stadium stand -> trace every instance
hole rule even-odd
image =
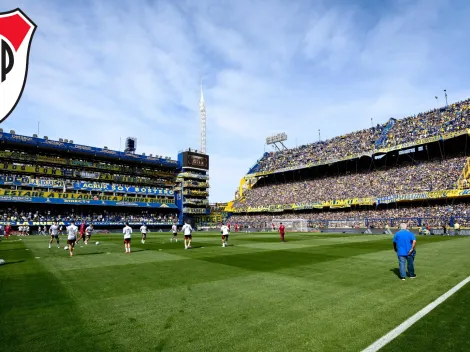
[[[378,125],[372,128],[339,136],[326,141],[322,141],[278,152],[266,153],[249,172],[249,174],[303,166],[313,163],[332,161],[339,159],[343,159],[371,152],[382,147],[391,147],[413,142],[447,133],[463,131],[470,127],[469,118],[470,98],[444,108],[436,109],[400,120],[393,119],[384,125]],[[381,135],[384,130],[387,136]]]
[[[373,197],[382,197],[394,194],[409,193],[427,191],[454,189],[462,169],[466,161],[466,157],[457,157],[446,160],[427,161],[410,165],[395,167],[385,170],[375,170],[371,172],[363,172],[338,176],[326,176],[322,178],[302,181],[295,181],[257,186],[247,192],[243,202],[239,201],[234,204],[234,208],[252,207],[283,204],[319,202],[337,199],[343,199]],[[447,172],[434,172],[440,169]]]
[[[426,225],[436,227],[451,226],[457,218],[461,226],[470,226],[470,203],[466,202],[470,194],[469,186],[470,169],[468,140],[470,131],[469,120],[470,99],[398,120],[392,118],[387,123],[368,129],[299,147],[265,154],[241,181],[232,205],[226,209],[231,214],[230,221],[246,227],[271,228],[272,219],[302,219],[308,221],[310,228],[366,227],[373,228],[388,226],[397,226],[398,221],[404,220],[414,227]]]
[[[47,137],[43,138],[20,136],[13,133],[0,132],[0,225],[9,223],[14,226],[27,225],[33,227],[49,224],[56,220],[65,225],[71,222],[93,222],[95,226],[102,227],[122,226],[126,220],[136,225],[145,222],[150,226],[167,229],[175,222],[180,222],[178,208],[175,203],[174,189],[178,168],[178,162],[169,158],[147,156],[109,150],[107,147],[100,148],[78,145],[68,141],[51,141]]]
[[[343,210],[327,211],[305,212],[293,214],[264,214],[240,215],[236,214],[230,217],[231,224],[240,224],[254,228],[271,228],[272,219],[304,219],[309,220],[311,227],[321,228],[348,227],[368,227],[383,228],[387,225],[397,228],[401,222],[405,222],[414,227],[428,225],[435,227],[440,227],[444,224],[450,224],[458,221],[461,226],[470,226],[470,204],[466,203],[459,203],[461,204],[406,207],[382,209]]]

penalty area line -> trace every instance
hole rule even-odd
[[[458,284],[445,293],[439,297],[434,301],[425,307],[409,318],[387,334],[385,335],[363,350],[362,352],[374,352],[378,351],[383,347],[396,338],[414,324],[454,294],[470,281],[470,276],[469,276]]]

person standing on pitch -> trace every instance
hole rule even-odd
[[[5,238],[8,239],[12,232],[12,228],[10,224],[11,223],[7,223],[7,225],[6,225],[4,230],[5,234]]]
[[[170,242],[172,242],[174,238],[175,242],[179,241],[178,240],[177,236],[178,236],[177,230],[177,226],[178,225],[174,224],[172,226],[172,235],[173,235],[171,239],[170,238]]]
[[[60,248],[59,239],[59,227],[57,223],[57,221],[54,221],[53,225],[50,226],[49,231],[50,235],[49,248],[51,248],[53,240],[54,239],[56,239],[57,244],[57,248]]]
[[[73,252],[76,240],[78,229],[73,222],[67,227],[67,233],[68,237],[67,238],[67,242],[69,249],[70,256],[73,256]]]
[[[131,249],[130,247],[131,241],[132,228],[129,225],[127,221],[125,224],[125,227],[123,228],[124,240],[125,247],[126,253],[129,253],[130,255]]]
[[[145,222],[144,222],[140,228],[140,231],[142,236],[141,243],[144,244],[145,244],[146,237],[147,235],[148,229]]]
[[[228,246],[228,242],[229,232],[230,231],[228,226],[223,223],[222,224],[221,228],[222,240],[222,247],[226,247]]]
[[[282,223],[280,223],[279,230],[280,238],[283,243],[284,243],[285,227]]]
[[[85,230],[85,245],[87,245],[92,235],[94,230],[93,225],[94,224],[90,224]]]
[[[393,239],[393,243],[395,252],[397,253],[399,265],[400,277],[401,280],[405,280],[406,275],[405,262],[407,262],[407,266],[409,277],[412,279],[417,278],[414,269],[414,260],[416,253],[415,249],[416,245],[416,239],[414,235],[411,231],[407,230],[407,225],[404,223],[400,224],[400,229],[395,235]]]
[[[184,236],[184,241],[185,249],[187,249],[191,248],[192,234],[193,229],[192,228],[191,226],[187,221],[182,228],[182,229]]]

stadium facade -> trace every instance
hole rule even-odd
[[[2,212],[0,224],[4,225],[9,223],[15,228],[22,225],[29,225],[34,230],[36,226],[51,225],[54,220],[58,220],[60,225],[67,225],[71,222],[92,222],[97,228],[120,226],[127,220],[132,225],[140,225],[144,222],[151,228],[166,230],[174,223],[181,225],[186,220],[196,224],[201,222],[203,217],[210,213],[208,201],[209,177],[209,156],[190,149],[180,152],[176,160],[168,157],[138,154],[128,150],[125,152],[90,146],[81,145],[65,139],[51,140],[47,137],[41,138],[36,135],[31,137],[19,135],[12,131],[7,133],[0,129],[0,205]]]

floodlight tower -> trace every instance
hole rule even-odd
[[[282,142],[287,140],[287,136],[286,133],[280,133],[275,135],[267,137],[266,140],[266,144],[270,145],[274,145],[274,146],[278,151],[282,151],[281,150],[278,146],[277,143],[280,143],[282,147],[283,151],[287,149],[283,143]]]
[[[201,141],[200,139],[201,145],[200,150],[202,154],[206,154],[206,113],[202,84],[202,78],[201,76],[200,83],[200,110],[201,130]]]

